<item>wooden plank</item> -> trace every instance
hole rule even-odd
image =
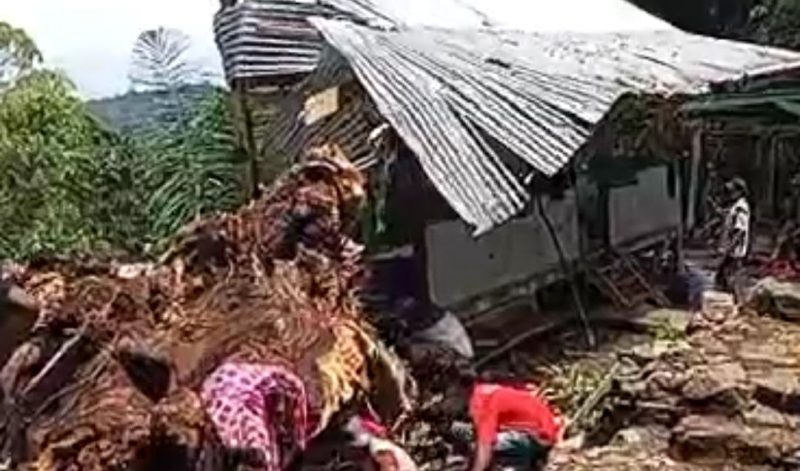
[[[700,163],[701,165],[703,146],[703,131],[699,128],[695,128],[692,138],[692,163],[691,170],[689,194],[687,202],[687,210],[686,227],[690,230],[694,228],[696,224],[696,207],[698,203]]]
[[[256,199],[259,195],[260,168],[259,163],[259,153],[255,141],[255,134],[253,116],[249,105],[247,93],[244,85],[240,85],[233,89],[242,114],[243,122],[243,127],[242,131],[244,140],[244,147],[247,153],[249,162],[248,189],[248,196]]]
[[[22,397],[27,401],[34,403],[38,402],[38,394],[46,392],[49,380],[57,376],[61,371],[59,367],[65,362],[73,360],[86,337],[86,333],[88,328],[88,324],[84,324],[70,339],[66,341],[58,351],[26,386],[22,393]]]
[[[339,87],[332,87],[309,97],[304,104],[304,121],[307,126],[311,125],[325,118],[334,114],[339,110],[340,102],[340,98]]]

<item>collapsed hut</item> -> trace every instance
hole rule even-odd
[[[471,316],[516,302],[537,304],[537,292],[576,273],[587,273],[592,284],[621,307],[630,307],[643,298],[661,298],[646,278],[647,271],[631,255],[669,239],[680,240],[685,227],[691,172],[691,137],[677,123],[676,109],[682,98],[707,91],[710,84],[735,79],[764,67],[786,68],[800,57],[796,53],[695,36],[664,26],[658,31],[591,33],[543,33],[524,28],[504,28],[489,12],[445,28],[433,17],[407,21],[382,2],[333,2],[321,9],[298,1],[240,1],[224,4],[214,22],[229,84],[236,90],[242,135],[260,166],[276,159],[290,161],[308,143],[336,140],[370,176],[371,217],[363,235],[373,252],[404,254],[425,286],[431,303]]]

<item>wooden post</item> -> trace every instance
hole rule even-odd
[[[253,127],[253,120],[247,99],[246,87],[242,81],[237,81],[235,88],[235,93],[242,114],[244,127],[243,131],[244,137],[244,146],[247,153],[249,163],[248,188],[249,197],[254,199],[259,196],[259,191],[260,171],[258,159],[258,150],[256,146]]]
[[[577,310],[585,332],[588,347],[593,349],[597,346],[596,337],[589,321],[580,292],[577,286],[574,271],[566,257],[558,234],[544,207],[541,194],[535,196],[535,203],[538,209],[539,218],[544,224],[551,238],[551,240],[558,254],[562,270],[568,279],[576,309]]]
[[[782,142],[780,136],[774,134],[770,136],[771,141],[768,159],[768,186],[766,190],[766,198],[765,205],[767,210],[765,215],[776,220],[778,215],[776,210],[778,206],[778,195],[776,190],[777,184],[777,162],[779,158],[784,156],[781,155],[782,147]]]
[[[685,226],[685,214],[683,210],[683,205],[681,204],[683,196],[683,187],[684,189],[682,168],[681,161],[677,160],[673,163],[675,175],[676,189],[675,194],[678,199],[678,203],[680,208],[679,214],[680,214],[677,232],[676,249],[676,260],[678,273],[683,273],[685,266],[684,248]]]
[[[581,301],[586,302],[585,296],[588,291],[588,266],[587,255],[589,252],[589,239],[584,211],[583,191],[582,184],[588,180],[582,179],[584,159],[580,153],[576,158],[572,159],[569,169],[572,178],[574,182],[574,196],[576,216],[576,222],[578,233],[578,258],[576,270],[576,275],[581,275],[579,278],[581,285],[579,291],[581,297]]]
[[[701,126],[697,125],[694,129],[692,140],[692,161],[689,192],[687,206],[686,228],[690,230],[694,228],[697,222],[697,209],[699,188],[700,170],[700,165],[702,160],[703,142],[703,134]]]

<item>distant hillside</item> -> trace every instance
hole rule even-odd
[[[131,92],[125,94],[97,100],[92,100],[87,103],[91,111],[106,124],[116,130],[126,134],[137,134],[159,126],[166,119],[165,112],[165,103],[169,102],[167,94],[163,92]],[[192,85],[183,88],[180,92],[181,99],[185,100],[184,105],[190,107],[197,103],[204,96],[215,88],[211,85]]]

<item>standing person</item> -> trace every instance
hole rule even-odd
[[[744,263],[749,251],[749,237],[751,217],[750,205],[747,200],[747,186],[741,178],[735,178],[726,184],[726,192],[732,204],[726,214],[719,249],[722,259],[717,272],[716,281],[718,287],[724,291],[732,291],[737,299],[741,299],[740,285],[739,280]]]
[[[537,469],[546,463],[550,450],[562,440],[565,429],[565,422],[556,409],[545,400],[536,388],[505,385],[478,381],[473,373],[462,373],[462,385],[469,398],[469,411],[475,431],[475,441],[472,471],[485,471],[494,465],[504,469],[526,470]]]

